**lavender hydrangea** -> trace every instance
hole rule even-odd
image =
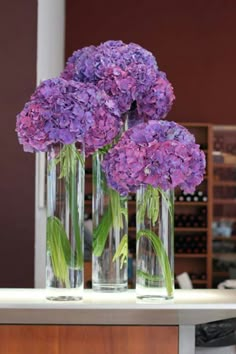
[[[146,155],[146,147],[139,146],[134,142],[130,140],[121,139],[104,157],[102,165],[104,171],[106,175],[108,185],[112,188],[116,190],[122,195],[126,195],[130,192],[136,192],[140,185],[143,181],[145,177]]]
[[[23,145],[23,149],[27,152],[42,151],[47,151],[48,146],[53,143],[53,139],[49,138],[49,134],[44,130],[45,121],[49,121],[51,114],[41,106],[37,101],[31,101],[26,103],[23,109],[17,116],[16,129],[18,136],[19,143]]]
[[[164,119],[171,108],[174,98],[173,87],[167,79],[165,73],[159,71],[156,60],[152,53],[137,44],[133,43],[126,44],[119,40],[117,41],[107,41],[96,47],[94,46],[86,47],[74,52],[68,60],[64,70],[61,75],[64,79],[93,83],[103,88],[108,95],[116,101],[122,114],[130,110],[133,104],[136,104],[139,115],[143,116],[145,120],[154,119]]]
[[[61,73],[61,77],[67,80],[72,80],[82,82],[87,82],[96,83],[97,79],[95,75],[94,62],[94,57],[97,51],[97,47],[92,45],[91,46],[85,47],[79,50],[73,52],[72,56],[68,58],[64,71]]]
[[[25,106],[21,113],[17,115],[17,131],[20,142],[26,151],[47,151],[49,146],[56,143],[69,144],[76,142],[85,142],[88,153],[111,142],[120,130],[119,110],[113,101],[102,91],[94,85],[65,80],[61,78],[47,80],[41,83],[32,95],[30,100]]]
[[[146,160],[147,164],[145,168],[146,176],[143,181],[145,185],[149,184],[155,187],[159,187],[164,190],[173,189],[178,186],[186,192],[190,193],[194,192],[196,186],[200,184],[203,178],[205,167],[205,158],[203,153],[197,144],[186,145],[175,140],[169,140],[161,143],[154,141],[147,147],[146,156]]]
[[[125,113],[125,112],[129,111],[132,103],[135,99],[135,92],[136,84],[135,80],[129,73],[124,71],[118,67],[114,66],[109,66],[104,73],[104,78],[98,82],[98,87],[104,90],[116,103],[121,113]]]
[[[76,83],[67,81],[62,79],[51,79],[41,83],[32,95],[29,102],[26,103],[23,110],[17,115],[17,119],[16,128],[20,143],[24,145],[24,150],[33,152],[34,151],[47,151],[49,145],[57,143],[69,144],[76,141],[82,142],[86,126],[81,109],[81,105],[78,99],[78,86]]]
[[[134,67],[140,64],[144,64],[148,67],[155,68],[153,69],[158,70],[158,68],[156,60],[152,53],[139,45],[135,43],[126,44],[121,41],[106,41],[97,47],[98,52],[95,58],[94,65],[96,69],[96,76],[101,80],[104,76],[104,72],[109,66],[114,65],[120,68],[125,71],[127,71],[128,67]]]
[[[94,46],[85,47],[74,52],[67,62],[64,70],[61,75],[64,79],[72,79],[76,81],[91,82],[95,84],[99,81],[104,78],[104,74],[110,66],[116,66],[126,72],[128,66],[132,65],[143,64],[156,68],[157,68],[156,60],[152,53],[143,48],[137,44],[132,43],[126,44],[119,40],[117,41],[107,41],[96,47]]]
[[[185,128],[173,122],[157,121],[150,121],[147,123],[142,123],[132,128],[125,132],[116,146],[108,152],[104,159],[103,167],[106,174],[109,186],[115,189],[124,195],[130,192],[134,192],[142,185],[151,185],[154,187],[159,187],[164,190],[173,189],[177,186],[187,192],[193,192],[196,186],[201,183],[205,169],[205,157],[203,153],[195,142],[194,136]]]
[[[179,124],[173,121],[169,121],[161,120],[157,121],[151,120],[146,123],[139,124],[132,129],[129,129],[125,134],[123,138],[125,139],[127,137],[132,140],[139,144],[146,145],[152,142],[152,141],[163,142],[170,140],[175,140],[184,144],[195,144],[195,139],[194,135],[189,132],[186,128]]]
[[[156,79],[154,79],[144,92],[137,90],[137,95],[136,99],[137,103],[137,109],[139,114],[143,116],[145,121],[156,119],[157,120],[165,118],[171,109],[175,98],[173,91],[173,88],[171,84],[168,80],[164,72],[159,71],[156,76]]]

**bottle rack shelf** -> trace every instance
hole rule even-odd
[[[230,278],[230,267],[234,266],[236,259],[236,191],[236,126],[220,126],[213,126],[213,164],[212,168],[213,172],[213,225],[213,252],[212,256],[213,262],[213,283],[215,284],[219,283],[219,279],[223,280]]]
[[[206,279],[192,280],[193,284],[209,288],[211,288],[212,282],[211,253],[211,242],[212,238],[211,233],[211,215],[212,195],[211,191],[212,181],[212,127],[210,124],[192,123],[182,123],[195,137],[197,142],[206,154],[206,173],[202,182],[197,188],[193,195],[186,194],[182,192],[177,191],[175,205],[175,267],[176,274],[180,271],[190,273],[194,271],[206,274]],[[200,237],[198,241],[193,241],[197,235]],[[181,252],[182,247],[184,252]],[[177,253],[179,249],[180,253]],[[179,237],[181,238],[179,242]]]

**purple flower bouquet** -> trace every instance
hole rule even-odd
[[[189,133],[187,129],[173,122],[151,120],[147,123],[141,123],[126,131],[116,145],[104,157],[103,167],[107,177],[108,185],[118,191],[122,195],[126,195],[130,192],[136,192],[137,208],[136,220],[137,228],[137,271],[136,290],[139,298],[160,298],[171,299],[173,295],[173,253],[170,248],[173,236],[173,203],[171,193],[177,186],[187,192],[193,192],[196,186],[201,183],[205,169],[205,156],[196,143],[193,135]],[[153,253],[153,249],[157,261],[153,262]],[[169,241],[164,238],[169,234]]]
[[[125,125],[133,126],[141,121],[145,122],[151,118],[157,120],[165,118],[171,108],[174,98],[173,89],[165,74],[158,69],[156,60],[152,53],[134,43],[126,44],[121,41],[108,41],[97,46],[89,46],[76,51],[68,60],[65,68],[61,75],[64,79],[87,83],[92,83],[104,91],[115,103],[120,113],[120,129],[122,124],[124,130],[124,117],[129,117]],[[104,120],[104,125],[96,125],[101,129],[95,129],[87,134],[86,149],[86,154],[93,154],[93,173],[94,177],[93,208],[94,229],[93,234],[93,269],[98,269],[97,274],[120,273],[113,270],[114,262],[121,261],[119,268],[123,269],[127,261],[128,250],[127,223],[127,208],[125,202],[126,198],[122,196],[123,192],[122,187],[117,189],[114,185],[107,186],[107,175],[99,170],[105,153],[112,147],[104,144],[104,148],[100,148],[93,143],[101,140],[106,133],[116,129],[117,137],[112,143],[115,147],[121,133],[115,126]],[[116,245],[112,252],[112,262],[106,266],[110,271],[101,268],[107,262],[100,257],[105,257],[107,243],[109,239],[109,234],[120,234],[120,242],[115,241],[111,243]],[[93,288],[99,282],[93,271]],[[124,160],[121,168],[125,174],[127,160]],[[122,177],[119,173],[117,185],[121,185]],[[137,184],[139,178],[137,170],[134,178]],[[132,147],[130,147],[130,155],[133,155]],[[105,206],[101,199],[107,201]],[[140,165],[139,161],[135,169]],[[112,167],[114,162],[110,161]]]
[[[83,288],[83,226],[84,204],[84,146],[87,154],[110,143],[119,132],[121,127],[119,111],[115,103],[103,90],[91,83],[84,83],[64,80],[62,77],[44,81],[37,88],[21,112],[17,116],[16,128],[19,140],[25,151],[34,152],[47,152],[48,159],[47,182],[47,287],[64,289],[59,298],[78,299],[78,290]],[[71,288],[75,289],[75,295],[71,296]],[[59,297],[54,294],[50,298]]]

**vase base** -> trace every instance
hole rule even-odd
[[[171,297],[156,296],[152,295],[137,295],[136,294],[137,302],[144,303],[162,303],[172,302],[174,298],[173,296]]]
[[[173,300],[174,296],[173,292],[169,295],[168,295],[165,287],[149,287],[149,288],[136,284],[136,295],[137,301],[142,302],[149,302],[164,303],[169,302]]]
[[[69,301],[81,301],[83,298],[82,294],[83,295],[81,287],[79,288],[56,288],[48,287],[50,288],[46,288],[46,299],[52,301],[60,301],[64,302]]]
[[[128,288],[126,284],[93,284],[92,289],[96,292],[112,292],[110,293],[119,292],[123,292],[127,291]]]
[[[64,301],[62,302],[67,301],[81,301],[82,299],[82,297],[78,296],[74,297],[76,296],[47,296],[46,299],[52,301]]]

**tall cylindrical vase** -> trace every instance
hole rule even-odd
[[[128,247],[128,219],[127,202],[126,198],[120,196],[118,192],[108,187],[105,175],[102,170],[102,154],[98,152],[93,155],[93,205],[92,209],[93,219],[93,245],[92,268],[92,286],[93,290],[103,292],[118,292],[125,291],[128,287],[128,273],[127,269]]]
[[[84,210],[84,154],[82,145],[78,147],[73,144],[68,145],[60,145],[52,146],[47,155],[47,239],[46,248],[47,252],[46,279],[47,298],[54,300],[81,300],[83,291],[83,266]]]
[[[160,302],[172,299],[174,295],[174,234],[173,215],[174,217],[173,198],[174,192],[169,190],[165,191],[159,188],[154,188],[150,186],[141,186],[137,192],[136,199],[136,221],[137,233],[136,256],[136,292],[137,298],[143,301],[155,301]]]

